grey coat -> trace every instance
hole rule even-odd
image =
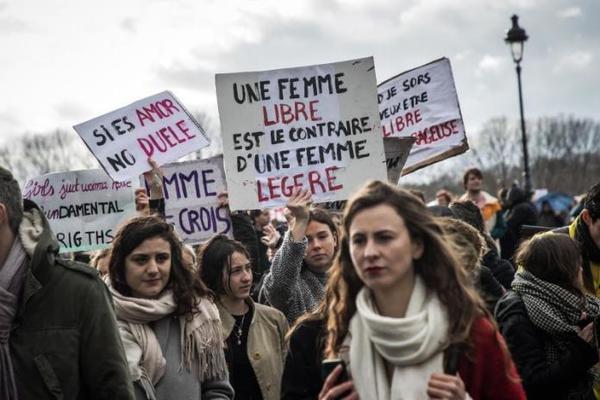
[[[181,360],[181,340],[179,319],[171,315],[151,324],[161,348],[163,355],[167,362],[166,373],[155,386],[156,400],[166,400],[175,399],[179,400],[220,399],[230,400],[234,398],[234,392],[228,380],[218,380],[199,382],[196,370],[189,371],[184,368],[180,370]],[[139,382],[134,382],[135,395],[137,400],[146,400],[147,396]]]
[[[285,235],[283,242],[273,259],[270,271],[265,277],[262,290],[264,296],[270,305],[281,311],[288,319],[291,324],[300,316],[315,309],[324,297],[328,274],[315,272],[306,267],[303,260],[309,242],[305,236],[302,242],[294,242],[289,230]]]

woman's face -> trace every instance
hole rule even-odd
[[[226,294],[236,300],[245,300],[250,296],[250,292],[252,285],[253,276],[250,262],[245,254],[236,251],[231,256],[231,268],[229,271],[226,265],[223,271],[223,286],[226,290]]]
[[[109,274],[108,269],[109,265],[110,257],[111,256],[107,255],[103,257],[99,259],[98,259],[96,267],[97,271],[98,270],[100,277],[103,277]]]
[[[171,269],[172,254],[169,242],[159,237],[153,237],[145,240],[128,255],[125,260],[125,279],[133,297],[146,298],[155,298],[163,291],[169,280]]]
[[[421,242],[412,240],[403,218],[390,205],[382,204],[358,212],[354,217],[349,230],[349,242],[351,258],[357,274],[366,286],[374,291],[387,291],[391,289],[402,289],[407,282],[412,283],[414,276],[413,260],[420,258],[423,253],[423,247]]]
[[[327,224],[312,220],[308,225],[305,234],[308,240],[308,244],[304,260],[308,266],[317,271],[327,271],[333,262],[337,241]]]

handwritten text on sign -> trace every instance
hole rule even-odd
[[[386,81],[379,85],[378,92],[379,113],[384,137],[414,137],[415,141],[402,173],[404,174],[465,151],[468,147],[449,59],[444,58],[401,74]]]
[[[120,224],[135,215],[135,206],[134,193],[131,181],[112,181],[101,169],[47,174],[27,182],[23,191],[23,197],[33,201],[42,209],[59,243],[61,252],[85,251],[106,248],[111,244],[117,229]]]
[[[99,117],[75,126],[74,127],[104,169],[113,179],[118,180],[133,178],[150,169],[147,159],[151,157],[161,165],[173,161],[210,144],[201,128],[185,108],[172,93],[165,91]]]
[[[162,167],[163,173],[163,190],[165,201],[165,216],[167,221],[175,226],[176,230],[184,242],[188,244],[196,244],[207,240],[216,234],[220,233],[232,235],[232,226],[227,208],[219,208],[218,194],[226,191],[222,162],[222,155],[208,159],[168,164]]]
[[[296,186],[310,189],[316,201],[344,200],[366,179],[386,179],[385,162],[376,102],[376,91],[373,58],[367,58],[346,62],[272,71],[216,75],[216,81],[219,111],[223,135],[224,161],[232,209],[254,209],[283,204]]]

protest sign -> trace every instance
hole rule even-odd
[[[23,198],[34,201],[43,211],[60,246],[60,252],[69,252],[95,250],[109,247],[120,224],[135,215],[135,206],[134,189],[131,181],[114,181],[100,169],[47,174],[28,181],[23,190]]]
[[[75,129],[106,172],[114,180],[132,179],[151,169],[146,159],[152,158],[160,165],[176,160],[187,154],[207,146],[209,142],[200,126],[186,109],[171,92],[167,91],[137,101],[127,106],[74,126]]]
[[[312,190],[314,202],[345,200],[368,179],[386,179],[385,161],[379,119],[377,112],[375,75],[373,57],[343,62],[261,72],[216,74],[217,97],[223,137],[224,165],[232,210],[261,208],[284,204],[296,186]]]
[[[402,172],[403,175],[458,154],[463,153],[469,148],[465,132],[450,63],[447,58],[442,58],[389,79],[378,86],[379,113],[384,137],[412,137],[416,139]]]
[[[412,147],[416,140],[414,137],[384,137],[384,145],[388,178],[388,182],[395,185],[398,183],[401,173],[410,153]]]
[[[165,202],[165,220],[174,226],[179,235],[186,244],[196,244],[206,241],[216,234],[222,233],[232,235],[232,226],[228,210],[224,208],[219,208],[218,195],[226,190],[223,169],[223,156],[218,156],[207,159],[168,164],[161,167],[163,174],[163,191]]]

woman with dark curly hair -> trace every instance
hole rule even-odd
[[[223,353],[223,342],[218,311],[206,286],[189,270],[183,266],[181,244],[171,226],[156,216],[135,217],[119,229],[113,242],[107,282],[114,299],[117,320],[138,399],[168,399],[174,397],[184,399],[233,399],[233,391],[228,381],[227,369]]]

